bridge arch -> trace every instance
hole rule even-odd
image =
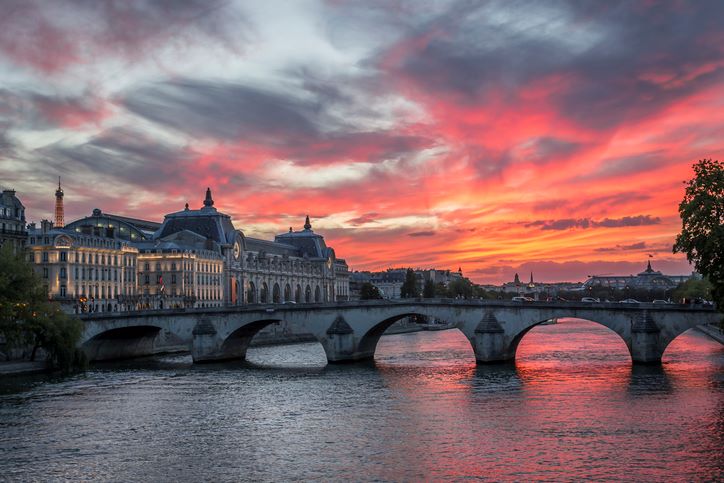
[[[215,354],[211,357],[206,358],[201,362],[207,362],[229,360],[244,360],[249,346],[252,340],[257,333],[269,325],[282,321],[275,318],[269,319],[262,319],[247,323],[242,325],[231,332],[223,339]]]
[[[80,347],[87,356],[89,360],[96,361],[125,359],[153,354],[158,339],[161,334],[162,327],[157,325],[139,325],[118,327],[102,331],[88,338]]]
[[[587,318],[567,316],[559,316],[554,319],[575,319],[590,323],[606,328],[611,335],[615,334],[623,343],[627,349],[628,353],[632,357],[630,340],[624,328],[614,323],[605,323]],[[506,358],[511,360],[515,359],[520,343],[531,330],[544,324],[552,319],[546,319],[534,323],[520,331],[512,334],[511,340],[507,348]]]
[[[408,311],[396,314],[381,321],[370,328],[360,339],[358,347],[359,354],[364,354],[366,358],[374,358],[374,354],[380,339],[386,330],[396,322],[408,317],[413,318],[419,318],[427,320],[428,315],[420,311]],[[465,338],[470,341],[468,337]]]

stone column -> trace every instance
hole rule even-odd
[[[637,314],[632,322],[631,329],[631,345],[630,349],[633,362],[636,363],[652,364],[660,363],[663,353],[663,349],[660,342],[660,330],[654,321],[648,310],[643,310],[641,313]]]
[[[474,338],[472,341],[477,362],[501,362],[511,359],[508,353],[508,349],[505,344],[505,332],[492,311],[487,311],[474,331]]]

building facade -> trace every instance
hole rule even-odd
[[[28,231],[27,256],[47,290],[49,299],[57,301],[68,311],[79,312],[105,312],[135,310],[139,307],[136,301],[136,274],[138,250],[128,242],[109,235],[107,230],[75,230],[73,224],[63,228],[55,228],[52,222],[43,220],[40,229],[31,224]]]
[[[16,252],[22,250],[26,243],[27,239],[25,216],[25,208],[16,195],[15,190],[3,190],[0,196],[0,247],[7,243],[11,244]]]
[[[230,216],[219,212],[214,206],[211,190],[207,189],[202,208],[192,210],[187,203],[183,210],[166,215],[161,223],[108,214],[96,208],[90,215],[59,228],[49,221],[43,221],[40,228],[32,227],[26,236],[29,248],[28,255],[46,286],[50,298],[62,302],[68,311],[119,311],[145,309],[214,307],[262,303],[319,303],[349,299],[349,271],[345,261],[336,259],[334,250],[326,245],[323,237],[313,231],[308,215],[302,229],[277,235],[273,241],[248,237],[233,226]]]

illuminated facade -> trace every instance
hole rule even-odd
[[[302,230],[280,234],[272,241],[248,237],[234,227],[229,216],[217,211],[208,188],[202,207],[195,210],[186,205],[185,209],[165,216],[163,224],[110,214],[94,209],[91,215],[58,228],[46,220],[38,230],[33,226],[28,235],[29,257],[47,287],[50,298],[63,302],[66,307],[75,311],[119,311],[145,309],[216,307],[260,303],[316,303],[349,299],[349,271],[344,260],[337,260],[333,249],[326,246],[323,237],[313,231],[308,216]]]
[[[212,271],[207,274],[213,281],[213,285],[203,287],[204,294],[208,289],[214,296],[218,294],[222,297],[197,301],[196,305],[235,305],[261,303],[310,303],[336,301],[335,255],[333,249],[327,247],[322,236],[314,233],[308,216],[303,229],[276,236],[274,242],[248,237],[234,227],[229,216],[216,210],[210,189],[207,190],[203,205],[200,209],[194,210],[186,206],[184,210],[166,215],[163,223],[154,236],[154,243],[161,245],[168,243],[174,244],[177,252],[199,252],[200,247],[217,255],[223,266],[221,273]],[[141,246],[142,258],[146,256],[147,244]],[[205,254],[207,264],[216,267]],[[167,273],[160,273],[164,280],[168,279]]]
[[[36,273],[44,283],[50,299],[60,302],[67,310],[77,312],[104,312],[134,310],[138,308],[136,292],[136,272],[138,249],[128,242],[111,236],[104,230],[76,230],[73,224],[61,229],[55,228],[51,222],[43,221],[39,230],[32,224],[28,231],[27,257],[34,265]]]

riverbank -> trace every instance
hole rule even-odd
[[[724,333],[720,327],[709,324],[705,325],[702,325],[695,328],[697,330],[707,335],[711,338],[717,341],[722,344],[724,344]]]
[[[30,361],[4,361],[0,363],[0,376],[13,375],[20,375],[42,373],[48,371],[45,362],[39,361],[32,362]]]

